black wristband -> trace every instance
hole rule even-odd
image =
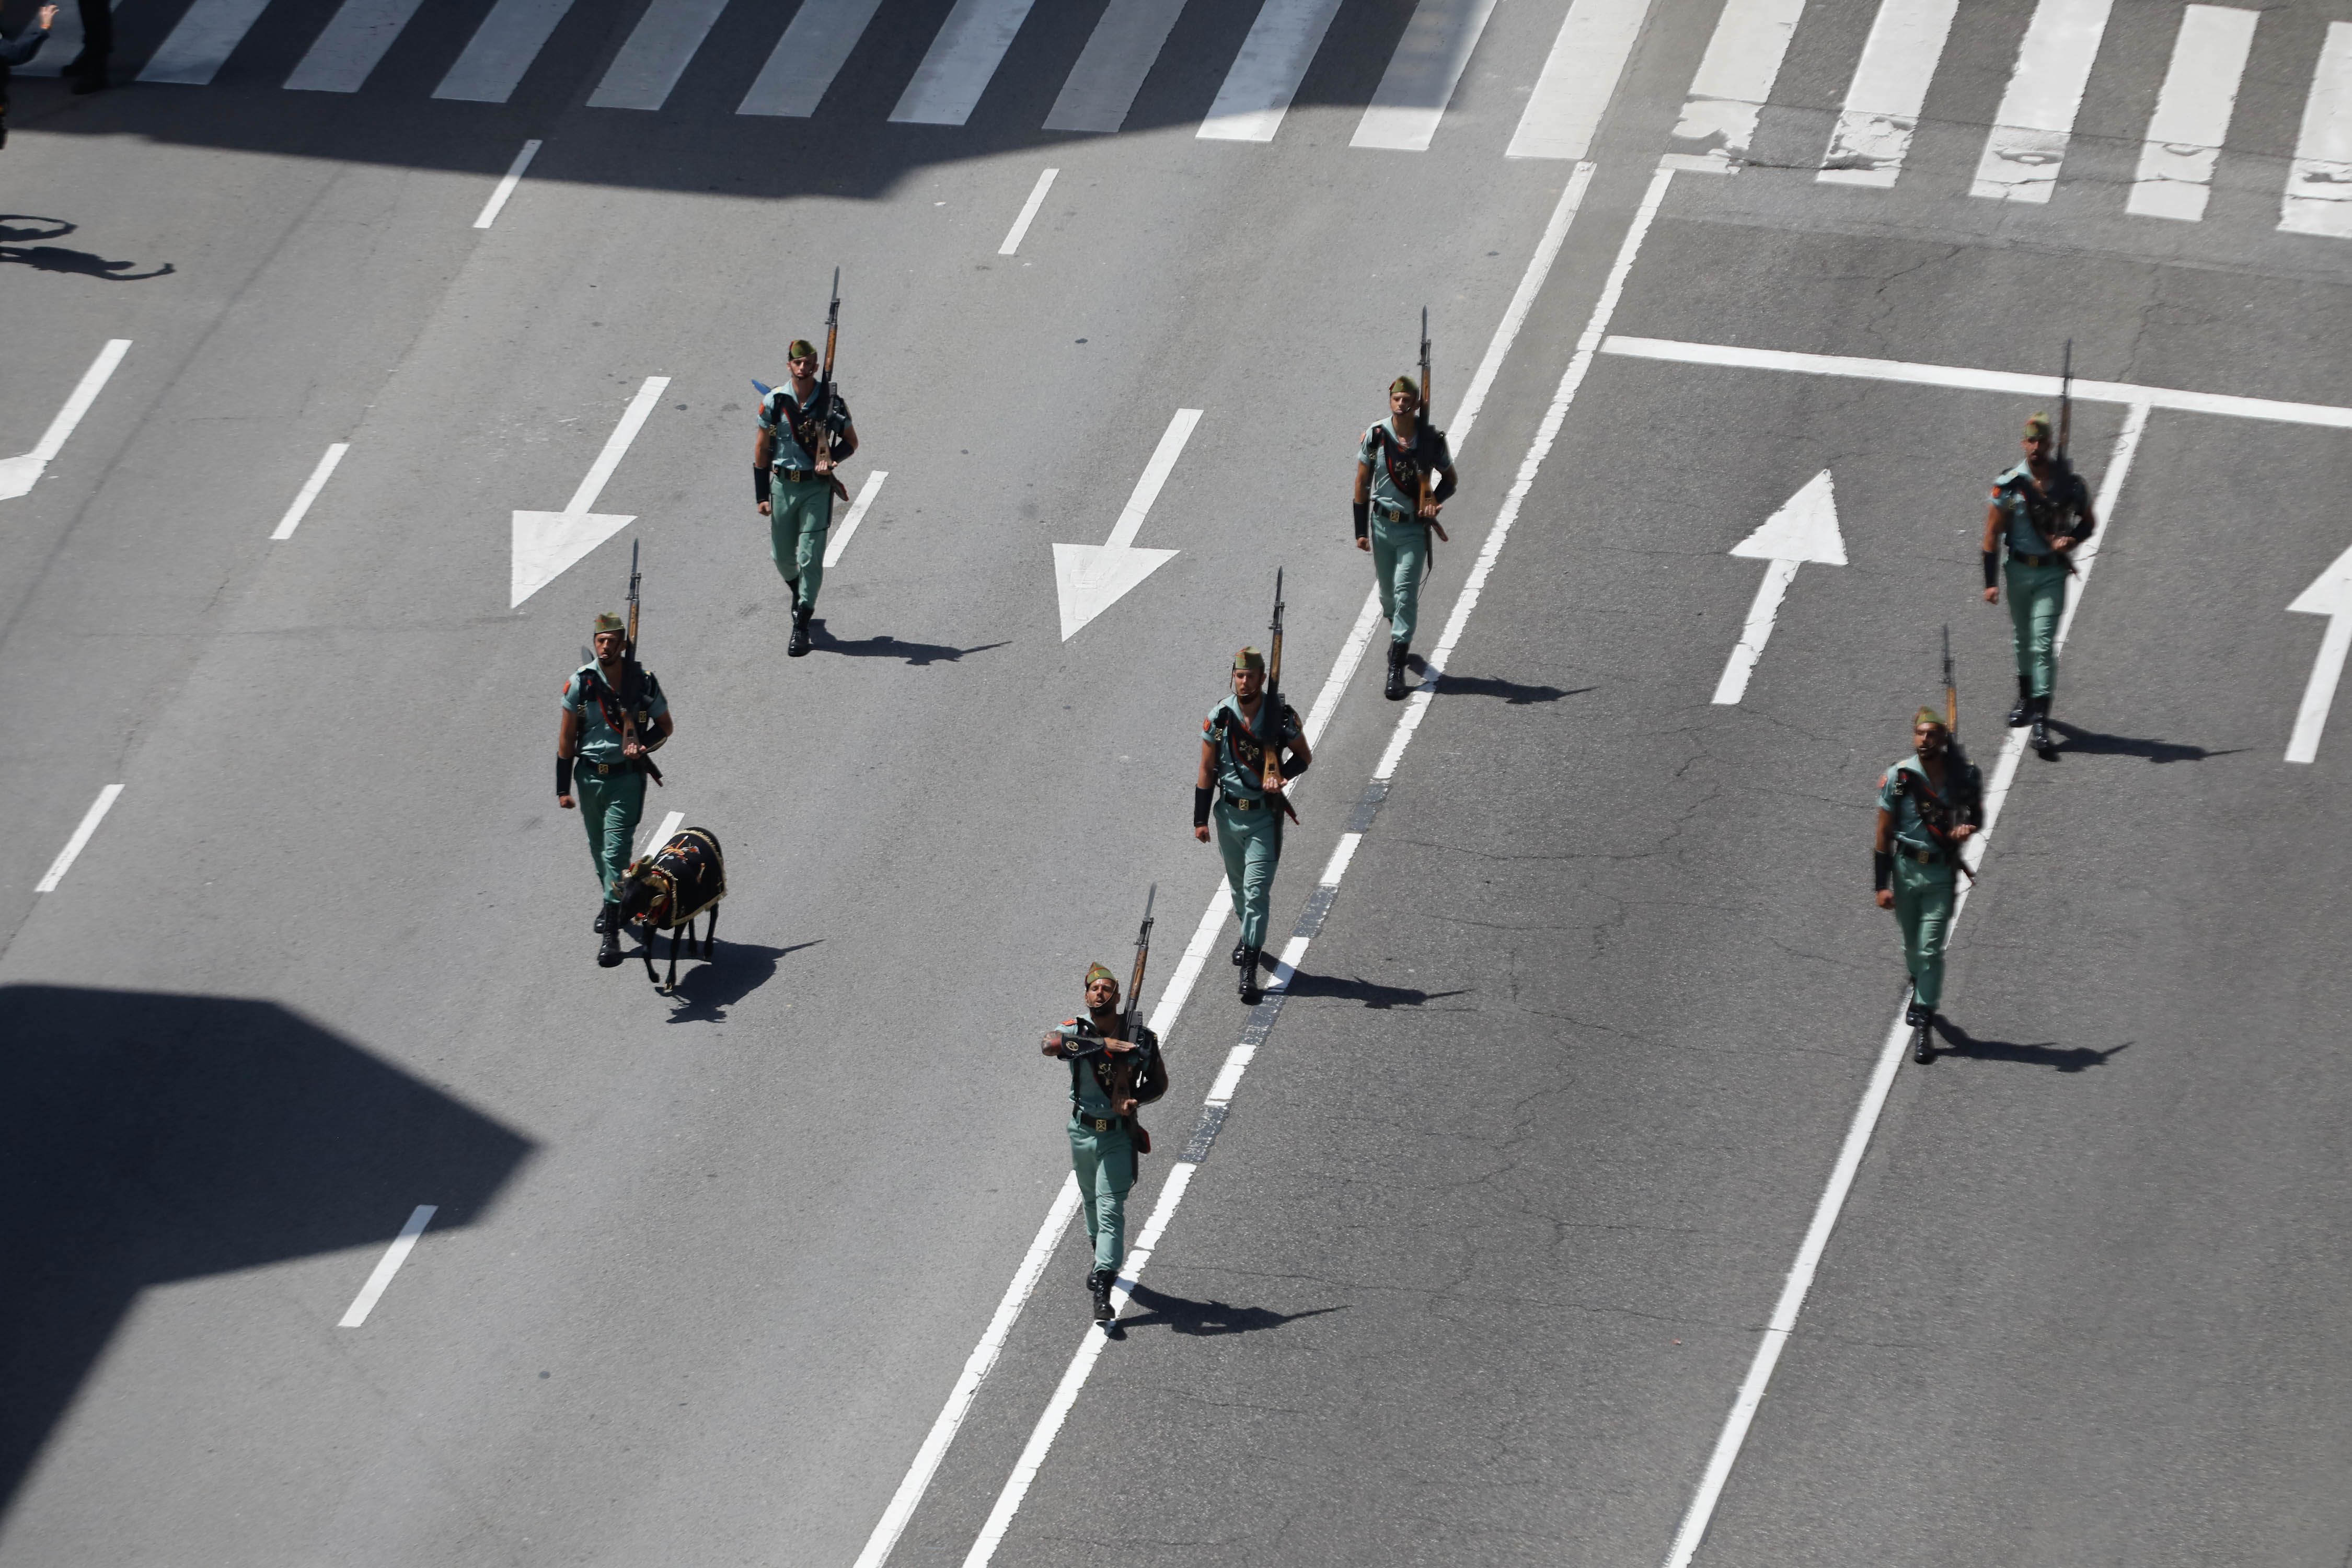
[[[1457,482],[1455,474],[1451,470],[1444,470],[1440,473],[1438,481],[1432,490],[1432,500],[1441,503],[1451,498],[1455,490]]]
[[[1365,540],[1368,535],[1370,504],[1366,501],[1354,501],[1352,505],[1352,513],[1354,535],[1357,540]]]
[[[1211,788],[1195,786],[1193,804],[1193,826],[1198,827],[1207,826],[1211,801],[1213,792]]]
[[[1889,887],[1892,872],[1893,856],[1890,850],[1875,850],[1873,856],[1874,891],[1884,891]]]
[[[764,502],[770,500],[771,482],[770,470],[765,467],[754,464],[754,493],[756,501]]]
[[[1988,589],[1998,585],[1998,552],[1989,550],[1981,552],[1981,559],[1984,584]]]
[[[573,759],[560,755],[556,760],[556,792],[560,798],[571,795],[573,767]]]
[[[1294,781],[1303,776],[1311,764],[1311,756],[1285,761],[1283,767],[1284,775],[1286,781]]]

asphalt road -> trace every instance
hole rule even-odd
[[[1498,519],[1511,530],[1425,700],[1378,695],[1378,646],[1326,730],[1276,891],[1276,929],[1313,935],[1276,1006],[1232,996],[1228,923],[1168,1036],[1176,1084],[1129,1212],[1140,1226],[1231,1047],[1258,1047],[1139,1283],[1024,1492],[1006,1493],[1074,1355],[1092,1342],[1066,1234],[887,1559],[954,1563],[997,1509],[1000,1563],[1660,1563],[1667,1560],[1903,1000],[1891,924],[1863,878],[1877,772],[1900,754],[1941,634],[1957,653],[1964,734],[1990,770],[2010,695],[2007,617],[1974,592],[1983,489],[2039,398],[1849,361],[2042,374],[2343,408],[2352,239],[2276,227],[2315,62],[2345,34],[2341,0],[2262,12],[2200,222],[2126,209],[2182,9],[2123,5],[2108,22],[2046,204],[1970,196],[2032,6],[1972,6],[1953,25],[1899,180],[1885,190],[1815,180],[1876,7],[1802,6],[1745,168],[1654,176],[1719,20],[1712,4],[1638,11],[1580,211],[1547,268],[1538,246],[1573,160],[1505,157],[1569,6],[1496,7],[1424,153],[1349,146],[1391,64],[1419,47],[1412,5],[1342,7],[1277,134],[1263,145],[1196,135],[1257,8],[1197,0],[1115,136],[1038,131],[1102,8],[1040,0],[962,125],[887,118],[949,16],[944,3],[886,8],[807,119],[740,115],[778,22],[722,9],[658,112],[587,107],[646,7],[578,0],[503,104],[430,96],[474,31],[479,0],[425,0],[360,92],[279,85],[329,26],[324,0],[278,0],[205,86],[17,80],[0,221],[0,449],[29,450],[102,344],[131,345],[42,478],[0,505],[0,663],[16,678],[0,776],[0,1559],[7,1563],[849,1563],[866,1547],[1020,1265],[1067,1168],[1037,1028],[1066,1014],[1089,960],[1120,961],[1145,885],[1160,889],[1155,1001],[1218,882],[1186,829],[1197,721],[1235,645],[1262,639],[1275,567],[1289,586],[1287,687],[1303,709],[1337,668],[1363,600],[1342,491],[1423,303],[1436,331],[1440,416],[1455,405],[1525,278],[1539,285],[1462,452],[1419,647],[1433,649]],[[2342,734],[2284,762],[2322,619],[2285,606],[2351,544],[2345,422],[2154,406],[2127,444],[2127,404],[2078,410],[2075,449],[2094,485],[2126,463],[2060,676],[2061,750],[2023,758],[1955,942],[1938,1058],[1906,1062],[1761,1405],[1708,1515],[1698,1563],[2340,1563],[2352,1547],[2346,1063],[2329,1026],[2351,1005],[2330,898],[2351,867]],[[645,649],[679,721],[646,830],[671,810],[719,834],[730,853],[720,958],[668,997],[591,961],[596,900],[545,773],[562,680],[628,550],[646,569]],[[751,381],[821,320],[825,279],[844,269],[844,385],[865,440],[851,486],[889,477],[831,573],[814,655],[784,659],[785,598],[744,478]],[[1735,705],[1709,701],[1765,568],[1727,552],[1818,474],[1831,475],[1846,563],[1804,565]],[[1202,412],[1137,542],[1179,553],[1065,641],[1049,547],[1108,534],[1172,416]],[[635,521],[509,606],[510,513],[561,508],[650,376],[670,379],[594,507]],[[1809,369],[1609,352],[1605,336],[1843,358]],[[337,1325],[419,1204],[433,1221],[362,1325]],[[125,0],[124,74],[164,48],[180,0]],[[289,540],[269,535],[331,442],[350,450]],[[121,791],[52,891],[35,891],[102,786]],[[487,229],[476,215],[526,138],[543,143]],[[998,253],[1044,169],[1059,171],[1016,255]],[[1336,893],[1309,901],[1343,830],[1362,835]]]

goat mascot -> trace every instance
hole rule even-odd
[[[715,960],[716,908],[727,892],[722,851],[714,835],[702,827],[688,827],[672,837],[652,855],[629,865],[617,888],[622,921],[640,929],[642,955],[649,980],[655,979],[652,946],[655,933],[666,930],[672,933],[667,978],[655,982],[664,994],[675,991],[681,931],[689,958],[695,955],[694,921],[707,912],[709,920],[701,942],[701,957]]]

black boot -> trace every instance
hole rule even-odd
[[[1258,971],[1261,949],[1247,946],[1244,951],[1239,984],[1240,999],[1246,1005],[1255,1005],[1261,1000],[1262,994],[1258,983]]]
[[[1384,695],[1388,700],[1398,700],[1406,697],[1405,667],[1409,646],[1405,641],[1392,641],[1389,650]]]
[[[612,967],[619,965],[623,961],[620,943],[620,921],[616,919],[608,923],[602,934],[596,961],[601,967]]]
[[[804,657],[811,649],[811,639],[809,626],[813,606],[796,605],[793,612],[792,635],[788,645],[788,657]]]
[[[1237,967],[1242,965],[1249,950],[1243,944],[1238,942],[1231,952],[1231,963]]]
[[[2046,758],[2053,754],[2055,749],[2047,726],[2051,699],[2045,695],[2032,700],[2031,718],[2030,743],[2036,752]]]
[[[1933,1060],[1933,1028],[1936,1016],[1932,1009],[1919,1007],[1915,1003],[1912,1012],[1916,1015],[1912,1044],[1912,1054],[1915,1061],[1924,1065]]]
[[[600,905],[600,910],[592,928],[600,934],[617,930],[619,925],[617,903],[607,901]]]
[[[2030,690],[2030,684],[2026,677],[2021,675],[2018,679],[2018,701],[2006,715],[2006,723],[2009,728],[2024,727],[2032,718],[2033,701]]]
[[[1107,1326],[1113,1321],[1115,1315],[1110,1295],[1116,1279],[1114,1270],[1098,1268],[1089,1274],[1088,1286],[1092,1299],[1093,1317],[1096,1324]]]
[[[74,95],[87,95],[106,89],[110,84],[107,64],[101,60],[79,64],[79,69],[70,65],[63,74],[68,78],[70,93]]]

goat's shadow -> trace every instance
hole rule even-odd
[[[36,270],[85,276],[106,281],[144,280],[174,273],[176,268],[169,262],[144,273],[130,271],[137,264],[131,261],[109,261],[91,253],[47,244],[22,244],[11,242],[52,240],[74,232],[77,226],[68,221],[28,215],[0,214],[0,226],[29,224],[47,226],[30,228],[0,226],[0,263],[25,266]]]
[[[1290,998],[1322,997],[1357,1001],[1369,1009],[1389,1010],[1400,1007],[1418,1007],[1431,1001],[1466,994],[1465,990],[1430,992],[1417,988],[1390,985],[1366,980],[1296,972],[1285,992]]]
[[[1279,1327],[1299,1320],[1347,1310],[1346,1306],[1334,1306],[1286,1314],[1256,1307],[1234,1307],[1220,1301],[1196,1301],[1160,1291],[1138,1283],[1132,1293],[1133,1301],[1146,1310],[1139,1315],[1120,1318],[1121,1330],[1143,1327],[1165,1327],[1179,1334],[1205,1337],[1253,1332]]]
[[[1948,1043],[1932,1054],[1990,1061],[2004,1061],[2047,1068],[2064,1073],[2077,1073],[2104,1064],[2127,1048],[2135,1042],[2126,1041],[2103,1051],[2084,1047],[2063,1047],[2053,1042],[2024,1044],[1975,1038],[1964,1029],[1939,1016],[1935,1026],[1936,1033]]]
[[[2197,745],[2102,733],[2053,719],[2047,727],[2063,738],[2063,744],[2044,755],[2052,760],[2072,753],[2137,757],[2155,764],[2203,760],[2237,753],[2244,748],[2211,750]]]
[[[815,650],[850,658],[881,658],[900,659],[910,667],[922,668],[940,662],[955,663],[969,655],[1008,646],[1005,641],[959,648],[953,646],[904,641],[887,634],[856,641],[838,639],[823,631],[824,624],[821,620],[812,623],[813,645]]]
[[[673,1023],[724,1021],[730,1008],[772,978],[782,956],[817,944],[821,938],[780,948],[737,942],[718,943],[715,959],[690,958],[687,948],[680,946],[678,984],[668,998],[676,1005],[666,1021]],[[667,975],[668,936],[664,933],[654,938],[651,949],[656,973]],[[642,966],[633,952],[626,962],[642,977]]]
[[[1594,687],[1562,689],[1548,685],[1529,685],[1492,677],[1478,677],[1446,674],[1441,678],[1438,689],[1440,695],[1466,695],[1493,697],[1515,707],[1553,702],[1593,690]]]

